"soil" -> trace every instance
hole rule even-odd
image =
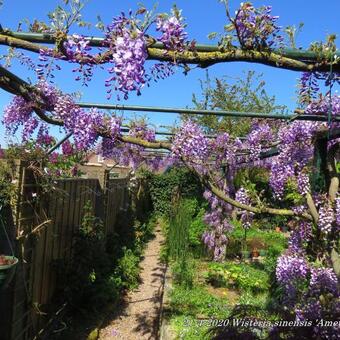
[[[129,340],[158,339],[159,335],[159,318],[162,306],[162,300],[166,267],[160,260],[160,250],[163,243],[164,239],[159,226],[157,226],[155,232],[155,236],[148,244],[145,250],[144,257],[140,264],[141,269],[140,278],[141,283],[137,289],[128,293],[125,299],[120,311],[107,322],[107,326],[101,329],[99,333],[99,339],[103,340],[116,339]]]

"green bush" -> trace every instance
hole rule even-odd
[[[149,182],[149,188],[154,210],[157,213],[169,215],[172,209],[172,197],[176,189],[183,198],[195,197],[199,200],[202,200],[202,188],[198,178],[185,167],[174,167],[162,174],[148,174]]]
[[[117,266],[114,271],[114,274],[110,278],[115,284],[118,289],[133,289],[137,287],[139,282],[139,275],[140,269],[138,264],[140,259],[137,255],[134,254],[132,250],[124,247],[123,250],[124,255],[118,262]]]
[[[195,274],[195,262],[190,258],[184,257],[182,257],[172,265],[172,275],[175,283],[176,283],[188,288],[192,288],[193,286]]]
[[[191,247],[196,248],[200,247],[202,244],[202,236],[203,232],[207,229],[207,227],[203,220],[204,216],[206,212],[205,208],[201,208],[197,214],[193,219],[190,225],[189,230],[189,242]]]

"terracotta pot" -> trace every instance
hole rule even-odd
[[[253,258],[257,258],[259,256],[259,252],[255,247],[252,251],[252,256]]]
[[[16,264],[18,263],[18,259],[14,256],[10,256],[0,255],[0,288],[3,288],[9,284],[12,279],[14,275],[15,269]]]

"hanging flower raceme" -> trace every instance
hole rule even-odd
[[[338,281],[337,277],[332,268],[311,268],[311,276],[309,286],[309,295],[320,296],[321,294],[330,293],[335,296],[339,296],[339,292],[337,287],[338,285]]]
[[[3,123],[5,126],[7,133],[15,134],[19,126],[24,125],[26,121],[30,119],[33,111],[32,107],[32,103],[26,101],[23,97],[19,96],[14,96],[10,104],[5,107],[4,112]]]
[[[334,93],[331,97],[328,93],[327,95],[323,96],[320,98],[313,101],[306,107],[305,111],[307,114],[318,115],[322,115],[328,117],[330,114],[330,118],[329,127],[331,129],[340,128],[340,123],[332,120],[335,116],[340,116],[340,95]]]
[[[303,169],[312,159],[314,150],[312,138],[314,134],[320,127],[320,123],[315,122],[295,121],[287,125],[281,127],[278,132],[280,154],[273,159],[271,167],[270,184],[277,198],[282,199],[287,181],[295,179],[297,183],[300,194],[304,194],[310,190],[309,185],[309,180],[303,171]]]
[[[99,152],[106,158],[110,158],[114,160],[119,164],[130,166],[135,169],[143,162],[152,167],[157,167],[164,163],[158,158],[147,158],[144,152],[145,148],[142,146],[129,143],[117,143],[117,139],[120,135],[121,123],[122,123],[121,118],[112,117],[110,122],[111,128],[111,134],[112,138],[103,138],[103,140]],[[135,122],[130,125],[128,136],[150,142],[155,141],[155,131],[148,128],[145,122]]]
[[[273,134],[272,129],[268,123],[257,123],[252,126],[252,130],[247,136],[246,144],[250,151],[250,160],[255,160],[259,159],[260,153],[265,150],[269,149],[271,146],[270,144],[273,142],[274,138]]]
[[[340,294],[338,286],[338,279],[332,268],[320,267],[311,267],[310,272],[310,281],[307,290],[303,293],[300,301],[295,305],[296,320],[302,321],[309,320],[332,319],[339,312],[340,304],[339,298]],[[315,327],[313,330],[316,337],[323,339],[335,339],[339,337],[340,333],[340,327],[334,327],[325,328],[321,327]],[[327,304],[324,300],[326,296]]]
[[[326,201],[319,209],[319,213],[318,226],[321,232],[325,235],[329,234],[333,229],[334,223],[336,220],[336,218],[334,210],[330,202]]]
[[[121,118],[116,116],[112,116],[109,121],[110,138],[108,138],[104,137],[98,151],[99,155],[100,154],[105,158],[109,159],[110,158],[114,158],[115,155],[116,157],[116,147],[118,143],[117,142],[118,137],[121,135],[121,130],[122,120]]]
[[[74,124],[72,128],[75,145],[78,150],[83,151],[88,150],[94,144],[98,137],[98,132],[97,130],[103,127],[103,116],[101,112],[96,109],[90,109],[89,111],[79,110],[78,115],[74,117]]]
[[[37,136],[36,142],[38,146],[50,146],[53,144],[54,140],[54,138],[49,134],[49,130],[47,124],[43,124],[45,123],[41,124],[38,131]]]
[[[306,221],[300,221],[298,222],[297,222],[293,230],[291,231],[290,236],[288,242],[289,248],[292,252],[296,254],[305,253],[305,248],[304,250],[303,244],[307,242],[311,239],[312,235],[312,225],[310,222]]]
[[[228,133],[217,134],[216,138],[211,139],[209,147],[213,155],[212,159],[214,162],[215,169],[219,169],[224,166],[229,165],[233,166],[236,161],[236,153],[241,144],[240,139],[232,140]]]
[[[141,88],[145,85],[148,80],[145,70],[144,64],[147,57],[147,47],[145,33],[138,29],[132,18],[127,18],[123,12],[122,15],[114,19],[111,25],[107,26],[105,44],[110,50],[112,54],[112,62],[114,66],[108,69],[109,73],[113,75],[106,80],[107,92],[109,97],[111,96],[112,86],[117,91],[123,94],[124,99],[127,99],[129,92],[136,91],[137,95],[140,95]]]
[[[190,120],[186,120],[181,127],[175,136],[172,145],[172,156],[178,159],[183,157],[191,164],[195,165],[195,163],[201,164],[208,159],[209,155],[209,142],[197,124]]]
[[[292,303],[296,297],[298,291],[296,286],[305,280],[309,271],[309,267],[307,262],[304,257],[297,255],[283,254],[278,258],[276,270],[276,276],[278,283],[282,285],[285,289],[286,297],[288,303]]]
[[[63,143],[62,144],[62,151],[63,155],[68,156],[74,155],[75,151],[70,141],[68,140],[67,140]]]
[[[335,200],[335,219],[337,230],[338,232],[340,229],[340,196],[338,196]]]
[[[228,243],[227,233],[229,233],[233,229],[229,221],[229,217],[231,213],[231,206],[217,197],[210,191],[206,190],[204,193],[204,198],[209,202],[210,210],[204,215],[204,221],[208,226],[208,230],[205,231],[202,236],[202,239],[204,243],[213,254],[215,261],[223,261],[225,257],[227,243]]]
[[[184,21],[180,11],[176,9],[172,9],[171,15],[159,15],[156,21],[157,32],[159,30],[162,34],[158,40],[163,43],[167,50],[172,50],[180,52],[184,50],[187,36],[187,34],[185,31],[185,26],[183,22]]]
[[[235,197],[236,201],[237,201],[242,204],[246,205],[250,205],[251,201],[248,190],[242,187],[236,192]],[[245,210],[241,210],[241,221],[244,229],[249,229],[251,226],[252,220],[253,222],[254,213]]]
[[[257,49],[273,47],[278,43],[282,42],[282,36],[279,34],[280,28],[276,23],[279,17],[271,15],[272,6],[263,6],[259,8],[254,8],[250,2],[241,3],[240,9],[236,13],[233,23],[236,30],[236,34],[242,47],[250,49]]]
[[[312,100],[316,99],[317,94],[320,89],[319,85],[317,80],[316,73],[312,72],[303,72],[300,78],[299,85],[299,99],[301,104],[309,104]]]
[[[89,46],[90,40],[81,35],[74,34],[68,38],[68,40],[64,42],[64,47],[65,51],[68,61],[74,63],[78,63],[80,66],[75,68],[71,71],[78,74],[75,80],[83,80],[83,85],[87,85],[88,82],[91,81],[93,73],[92,69],[95,63],[91,54],[89,52],[93,49]]]

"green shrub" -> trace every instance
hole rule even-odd
[[[173,207],[170,218],[167,236],[167,242],[169,249],[169,253],[170,257],[174,259],[178,259],[182,257],[186,257],[189,251],[189,243],[188,245],[189,238],[189,227],[191,223],[192,219],[190,212],[190,205],[181,201]]]
[[[197,214],[193,219],[190,225],[189,230],[189,242],[191,247],[196,248],[201,246],[202,244],[202,236],[203,232],[207,229],[207,227],[203,220],[204,216],[206,212],[205,208],[201,208]]]
[[[149,188],[154,210],[157,213],[169,215],[172,209],[172,196],[177,189],[182,198],[196,197],[198,200],[202,200],[202,188],[198,179],[191,171],[184,167],[174,167],[162,174],[149,174]]]
[[[125,234],[122,229],[117,228],[117,232],[110,235],[106,238],[104,236],[102,222],[93,215],[93,209],[89,202],[85,207],[81,226],[74,239],[73,257],[70,263],[59,263],[58,267],[60,281],[58,285],[62,290],[65,286],[65,291],[59,293],[66,295],[71,305],[82,308],[95,308],[118,298],[119,292],[123,289],[131,289],[138,286],[139,270],[139,262],[146,242],[152,237],[156,222],[155,217],[150,217],[148,221],[141,223],[137,220],[133,221],[134,215],[130,216],[131,223],[126,226],[128,230]]]
[[[195,262],[191,259],[186,257],[182,257],[172,265],[172,275],[175,283],[182,285],[188,288],[192,288],[193,286],[195,274]]]
[[[114,271],[114,273],[111,277],[111,279],[119,289],[133,289],[137,287],[139,282],[139,271],[140,273],[139,262],[140,258],[134,254],[132,250],[124,247],[123,250],[123,256],[119,260],[117,266]]]

